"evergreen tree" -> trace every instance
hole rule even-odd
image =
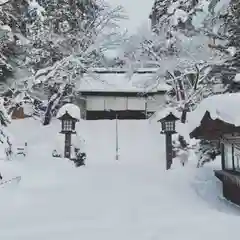
[[[219,43],[221,44],[216,44],[211,47],[215,48],[221,52],[228,53],[228,57],[223,64],[217,64],[213,70],[214,73],[218,73],[224,84],[228,86],[228,91],[233,92],[238,92],[240,89],[240,85],[238,81],[235,81],[236,74],[240,72],[240,36],[239,38],[240,28],[239,26],[240,22],[239,18],[240,10],[240,5],[239,1],[232,0],[228,6],[225,12],[217,17],[222,21],[222,26],[216,38],[218,39],[222,39],[226,40]]]
[[[24,21],[23,16],[28,4],[26,0],[16,1],[7,0],[0,3],[0,81],[5,81],[7,77],[11,76],[13,69],[18,63],[18,47],[21,43],[21,37],[26,36],[26,26]]]
[[[7,158],[10,159],[13,152],[12,149],[12,143],[6,131],[6,128],[11,121],[6,109],[4,106],[4,99],[2,98],[0,98],[0,144],[2,144],[5,150],[5,153]]]
[[[33,67],[34,71],[50,66],[68,56],[73,52],[79,51],[79,47],[84,49],[86,42],[80,42],[84,34],[90,34],[90,32],[86,33],[86,29],[92,24],[92,22],[97,15],[98,7],[92,0],[85,1],[81,0],[63,0],[51,1],[47,0],[45,1],[39,1],[40,8],[30,10],[29,13],[28,31],[29,29],[28,37],[31,41],[32,48],[29,54],[30,58],[28,64]],[[36,12],[40,9],[40,13]]]

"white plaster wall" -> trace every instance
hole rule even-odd
[[[95,111],[99,111],[104,110],[105,101],[105,97],[101,96],[87,96],[86,101],[86,109],[92,111],[90,110]]]
[[[128,97],[127,108],[129,110],[142,110],[144,111],[146,107],[146,99],[143,97]]]
[[[105,99],[105,110],[110,110],[108,109],[117,110],[126,110],[127,108],[127,97],[116,97],[106,96]]]
[[[161,105],[165,102],[165,98],[164,94],[156,94],[156,95],[149,97],[147,101],[147,111],[154,112],[152,111],[157,111],[159,109],[160,105]]]
[[[147,111],[154,111],[158,110],[159,106],[163,104],[165,100],[165,98],[164,94],[157,94],[147,99],[144,97],[126,97],[98,96],[87,96],[86,101],[86,109],[89,110],[96,111],[111,110],[109,109],[116,110],[140,110],[145,111],[146,106],[147,107]]]

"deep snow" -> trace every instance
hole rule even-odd
[[[164,139],[159,133],[159,125],[151,124],[147,121],[119,121],[119,147],[120,156],[119,161],[115,161],[115,121],[80,121],[78,126],[86,140],[86,149],[88,158],[86,167],[76,168],[69,160],[50,157],[56,142],[56,135],[60,128],[60,122],[55,120],[52,125],[44,127],[37,121],[29,119],[13,121],[9,129],[15,136],[17,143],[28,141],[28,158],[19,157],[13,161],[0,161],[0,168],[3,176],[7,178],[17,175],[22,175],[22,181],[18,184],[10,184],[0,189],[0,239],[7,240],[85,240],[106,239],[123,240],[144,239],[149,240],[162,239],[177,240],[220,239],[233,238],[238,236],[238,223],[240,211],[237,207],[220,199],[220,184],[214,176],[212,171],[213,165],[208,165],[201,169],[196,169],[194,162],[190,162],[185,169],[179,167],[167,172],[165,171],[164,156]]]

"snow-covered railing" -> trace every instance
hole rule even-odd
[[[24,146],[21,147],[17,147],[16,150],[16,155],[23,155],[25,157],[27,154],[27,142],[25,142]]]

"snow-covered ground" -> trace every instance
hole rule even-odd
[[[237,237],[240,211],[237,207],[220,199],[220,186],[212,171],[213,166],[209,165],[201,169],[196,169],[194,164],[190,162],[185,168],[178,168],[165,172],[164,138],[159,134],[159,125],[151,124],[147,121],[118,121],[120,157],[119,161],[115,161],[115,121],[80,121],[79,129],[85,137],[88,158],[86,167],[75,168],[71,162],[65,159],[52,158],[51,154],[56,142],[56,135],[60,128],[59,121],[54,121],[52,125],[44,127],[36,120],[14,120],[9,129],[15,136],[17,143],[28,141],[28,154],[27,158],[20,157],[13,161],[0,161],[0,169],[5,178],[21,174],[23,180],[18,184],[9,184],[0,188],[0,239],[7,240],[94,240],[98,239],[113,240],[155,240],[167,239],[171,240],[226,239]]]

